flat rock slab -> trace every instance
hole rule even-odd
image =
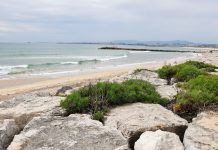
[[[105,125],[108,126],[116,128],[121,131],[121,132],[124,136],[125,137],[129,139],[129,143],[131,147],[132,147],[134,143],[144,131],[155,131],[159,129],[175,133],[181,137],[182,138],[185,130],[188,124],[188,122],[178,116],[177,115],[158,104],[152,104],[134,103],[136,104],[132,104],[119,107],[116,108],[111,110],[107,116],[106,115]]]
[[[41,117],[36,117],[31,120],[20,134],[15,136],[15,137],[11,144],[9,145],[8,150],[68,150],[106,150],[123,149],[127,143],[126,139],[122,135],[118,130],[111,128],[103,126],[101,122],[90,119],[89,115],[74,114],[67,117],[54,117],[49,116]]]
[[[0,121],[0,150],[2,150],[6,149],[8,145],[9,145],[13,138],[15,134],[17,134],[19,131],[19,129],[17,125],[16,125],[14,120],[12,119],[5,119],[7,120]]]
[[[43,113],[47,113],[51,111],[60,105],[61,98],[60,97],[50,96],[49,93],[36,92],[32,92],[34,93],[31,93],[23,95],[4,101],[0,102],[0,120],[9,119],[14,119],[17,124],[18,124],[20,128],[23,128],[25,124],[29,121],[35,116],[37,116]]]
[[[134,148],[136,150],[184,150],[183,144],[181,142],[179,138],[176,134],[169,132],[158,130],[154,132],[152,131],[148,131],[143,133],[140,137],[138,141],[136,141]]]
[[[185,149],[188,150],[218,150],[218,112],[202,112],[204,113],[200,113],[196,118],[194,118],[192,123],[190,123],[185,133],[184,137],[184,141]]]

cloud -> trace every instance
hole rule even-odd
[[[212,0],[109,0],[39,0],[0,0],[0,20],[5,23],[0,23],[0,34],[4,32],[4,35],[8,33],[20,33],[21,39],[30,39],[34,36],[36,32],[43,33],[42,36],[38,35],[39,40],[41,39],[50,41],[59,39],[55,38],[51,38],[55,35],[61,37],[60,40],[78,40],[80,41],[87,40],[91,41],[92,39],[99,40],[110,40],[122,38],[127,39],[152,40],[162,40],[181,39],[196,41],[217,42],[218,37],[214,40],[214,35],[218,34],[217,28],[218,8],[217,10],[218,1]],[[22,31],[29,34],[22,35]]]
[[[45,31],[44,29],[37,26],[30,25],[26,24],[18,23],[4,22],[0,22],[0,33],[8,32],[9,33],[18,32],[22,33],[27,32],[41,32]]]

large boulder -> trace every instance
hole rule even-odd
[[[138,141],[136,141],[134,148],[136,150],[184,150],[183,144],[181,142],[179,138],[176,134],[159,130],[155,132],[151,131],[144,132],[140,137]]]
[[[27,122],[29,122],[34,116],[38,116],[44,113],[47,113],[57,108],[60,104],[61,98],[59,97],[53,96],[49,96],[48,94],[40,92],[32,92],[34,93],[30,93],[15,97],[11,99],[0,102],[0,120],[9,119],[14,119],[17,124],[18,124],[20,128],[23,128]]]
[[[180,136],[182,139],[185,130],[188,124],[189,123],[185,120],[174,114],[174,113],[158,104],[152,104],[134,103],[136,104],[132,104],[119,107],[116,108],[111,110],[106,117],[105,124],[107,126],[114,127],[121,131],[121,132],[129,141],[130,147],[134,147],[133,146],[135,142],[143,132],[148,131],[155,131],[159,129],[166,131],[173,132]]]
[[[184,138],[184,145],[186,150],[217,150],[218,148],[218,112],[202,112],[204,113],[200,113],[196,118],[194,118],[192,123],[190,123],[185,133]]]
[[[103,126],[101,122],[91,119],[89,115],[74,114],[67,117],[57,117],[59,116],[53,117],[49,116],[41,117],[36,117],[31,120],[20,134],[15,136],[11,144],[9,145],[8,150],[63,150],[61,149],[68,150],[108,150],[121,149],[127,145],[127,142],[120,132],[115,129]]]
[[[0,121],[0,149],[2,150],[6,149],[8,145],[9,145],[13,138],[15,134],[17,134],[19,131],[19,129],[17,125],[16,125],[14,120],[12,119],[5,119],[7,120]]]

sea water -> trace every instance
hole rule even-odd
[[[49,76],[61,74],[66,74],[73,73],[86,70],[95,70],[103,68],[123,67],[124,66],[139,64],[144,64],[153,62],[163,61],[175,58],[182,57],[186,57],[191,55],[187,53],[161,52],[144,52],[113,50],[99,50],[100,47],[108,46],[109,45],[91,44],[69,44],[47,43],[0,43],[0,78],[19,75],[23,74],[33,76],[41,75]],[[134,46],[112,45],[118,47],[147,48],[151,49],[176,50],[190,50],[190,48],[172,47],[156,47]]]

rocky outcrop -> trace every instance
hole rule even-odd
[[[187,121],[174,114],[174,113],[166,109],[160,105],[158,104],[152,104],[134,103],[136,104],[132,104],[119,107],[116,108],[111,110],[106,118],[105,123],[106,126],[114,127],[121,131],[121,132],[124,136],[125,137],[129,139],[129,143],[132,148],[135,142],[143,132],[148,131],[155,131],[159,129],[166,131],[173,132],[180,136],[182,138],[185,130],[188,124]]]
[[[138,141],[136,141],[134,148],[136,150],[184,150],[183,144],[181,142],[179,138],[176,134],[159,130],[155,132],[150,131],[144,132],[140,137]]]
[[[115,129],[108,127],[103,126],[99,121],[92,120],[89,115],[83,115],[76,114],[66,117],[53,117],[49,116],[41,117],[36,117],[31,121],[28,124],[20,134],[15,136],[11,144],[9,145],[8,150],[40,150],[38,149],[54,150],[52,149],[58,150],[62,149],[67,150],[112,150],[116,149],[119,150],[124,150],[125,145],[127,145],[127,142],[120,132]]]
[[[218,148],[218,112],[204,112],[200,114],[195,118],[194,118],[192,123],[189,124],[188,128],[185,133],[184,138],[184,145],[186,150],[217,150]]]
[[[4,101],[0,102],[0,120],[9,119],[14,119],[20,128],[23,128],[25,124],[31,120],[34,116],[38,116],[43,113],[47,113],[59,107],[61,99],[60,97],[51,96],[47,93],[38,92],[35,92],[31,93],[20,96]]]
[[[7,119],[0,122],[0,149],[2,150],[6,149],[8,145],[9,145],[13,138],[15,134],[17,134],[19,131],[19,129],[17,125],[16,125],[14,120],[12,119]]]

